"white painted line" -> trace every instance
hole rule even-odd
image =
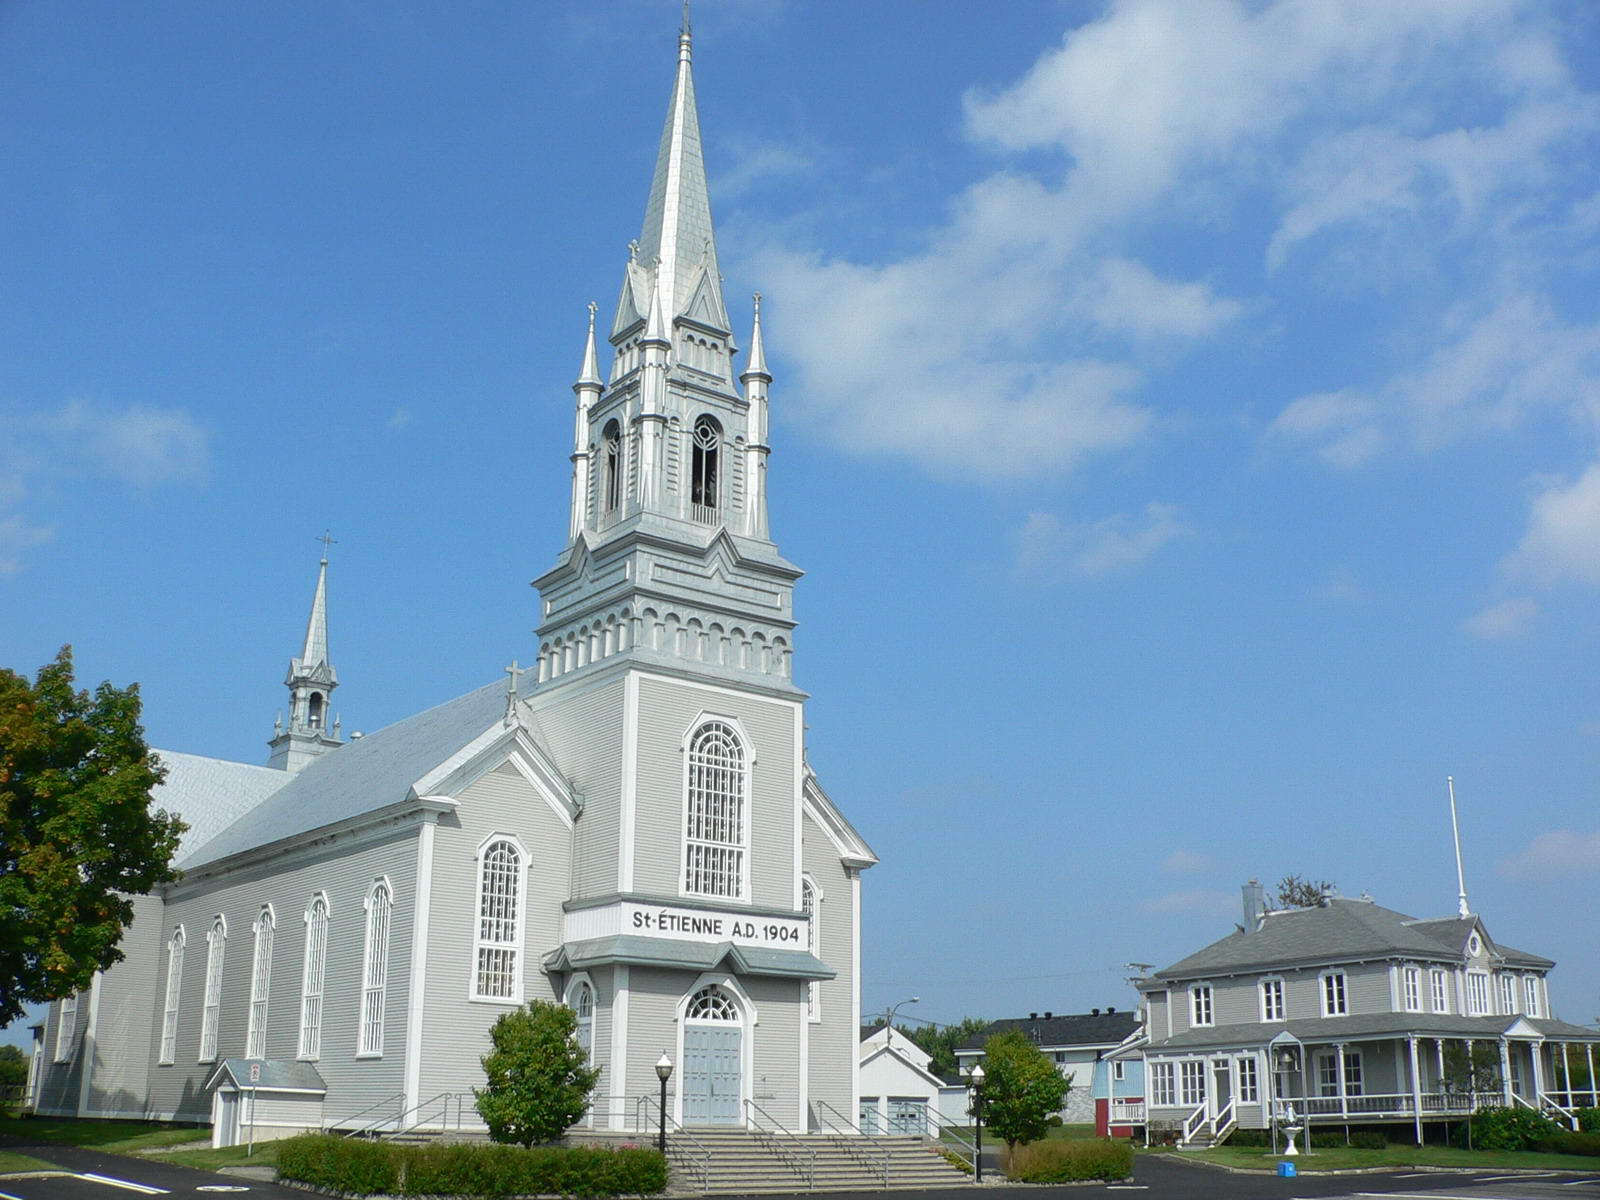
[[[93,1173],[79,1173],[74,1177],[148,1195],[163,1194],[168,1194],[170,1190],[104,1176]]]
[[[1410,1173],[1398,1174],[1392,1177],[1401,1179],[1408,1178],[1416,1178],[1423,1177],[1434,1174],[1434,1172],[1414,1172]]]
[[[0,1200],[22,1200],[21,1196],[20,1198],[4,1192],[0,1192]]]
[[[1107,1190],[1148,1190],[1148,1185],[1122,1185],[1112,1184],[1107,1186]]]
[[[1479,1177],[1472,1182],[1476,1183],[1482,1183],[1529,1179],[1545,1178],[1556,1175],[1558,1172],[1524,1172],[1515,1174],[1489,1177]]]
[[[1561,1186],[1600,1185],[1600,1179],[1591,1178],[1562,1182]]]

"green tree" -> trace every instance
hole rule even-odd
[[[177,817],[150,807],[150,791],[165,775],[144,741],[137,684],[120,689],[104,681],[93,694],[74,689],[71,647],[64,647],[53,662],[42,667],[34,681],[0,667],[0,1026],[17,1018],[26,1003],[53,1000],[87,988],[94,974],[124,958],[118,943],[132,918],[132,897],[179,877],[170,864],[185,826]]]
[[[1058,1114],[1072,1085],[1041,1050],[1023,1032],[1011,1031],[990,1037],[984,1045],[983,1116],[985,1126],[1007,1143],[1008,1158],[1018,1144],[1037,1140],[1045,1135],[1050,1117]]]
[[[1317,907],[1321,905],[1323,896],[1337,890],[1332,882],[1324,880],[1310,880],[1296,873],[1285,876],[1278,884],[1273,899],[1273,908],[1280,909]]]
[[[491,1051],[481,1059],[488,1084],[476,1094],[476,1107],[488,1125],[493,1140],[526,1146],[556,1140],[582,1116],[601,1073],[587,1066],[588,1054],[576,1041],[576,1014],[563,1004],[535,999],[525,1008],[502,1014],[490,1029]]]
[[[1469,1109],[1478,1094],[1500,1091],[1502,1087],[1498,1046],[1494,1043],[1483,1041],[1466,1042],[1452,1041],[1444,1049],[1441,1089],[1449,1096],[1467,1099]],[[1465,1140],[1467,1149],[1473,1149],[1472,1120],[1465,1121]]]
[[[931,1056],[929,1070],[937,1074],[951,1074],[959,1068],[955,1048],[974,1035],[982,1032],[991,1023],[983,1019],[967,1017],[954,1024],[926,1024],[917,1028],[899,1027],[899,1031]]]

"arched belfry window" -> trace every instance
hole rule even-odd
[[[324,703],[321,693],[312,692],[310,696],[308,707],[308,725],[314,730],[322,728]]]
[[[688,750],[685,867],[685,891],[690,894],[734,898],[743,898],[746,833],[746,751],[735,728],[725,722],[713,720],[701,725],[691,737]]]
[[[613,511],[620,505],[622,472],[621,433],[618,422],[612,419],[605,427],[603,433],[603,509],[607,514]]]
[[[478,910],[473,998],[516,1001],[520,999],[522,939],[524,854],[518,844],[509,838],[499,837],[485,845],[480,854]]]
[[[693,452],[691,490],[692,512],[696,520],[706,523],[714,523],[719,504],[720,474],[720,453],[723,435],[721,427],[712,416],[703,415],[696,420],[693,429]]]
[[[736,1004],[724,989],[712,983],[701,989],[690,999],[685,1012],[686,1019],[697,1021],[737,1023],[741,1018]]]

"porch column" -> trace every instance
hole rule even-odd
[[[1502,1078],[1503,1103],[1508,1108],[1513,1107],[1515,1103],[1512,1090],[1509,1048],[1506,1038],[1500,1037],[1499,1042]],[[1471,1044],[1469,1041],[1469,1059]]]
[[[1337,1081],[1341,1115],[1343,1119],[1348,1119],[1348,1101],[1346,1089],[1345,1054],[1345,1045],[1341,1043],[1334,1043],[1334,1050],[1337,1066]]]
[[[1590,1088],[1592,1106],[1600,1107],[1600,1080],[1596,1079],[1593,1052],[1593,1043],[1585,1042],[1585,1052]]]
[[[1408,1051],[1408,1061],[1415,1133],[1418,1146],[1422,1146],[1423,1138],[1421,1107],[1421,1087],[1417,1038],[1413,1035],[1408,1035],[1406,1039]]]
[[[1531,1043],[1531,1051],[1534,1099],[1537,1105],[1542,1107],[1542,1100],[1545,1092],[1542,1061],[1543,1042]]]

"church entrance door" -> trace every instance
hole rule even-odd
[[[739,1010],[729,994],[714,985],[703,988],[691,998],[685,1013],[683,1053],[683,1118],[685,1125],[742,1125],[743,1075],[743,1024]]]

